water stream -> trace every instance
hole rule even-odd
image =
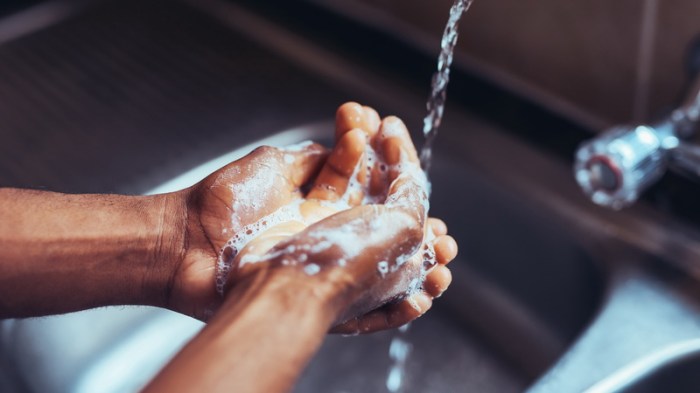
[[[441,42],[441,50],[438,59],[437,66],[437,70],[433,75],[430,95],[427,101],[427,107],[428,113],[424,119],[424,124],[423,131],[425,140],[421,150],[420,157],[421,165],[426,173],[429,171],[432,160],[432,146],[436,137],[442,120],[446,98],[447,87],[449,82],[450,71],[458,36],[458,27],[462,16],[469,8],[474,0],[456,0],[451,8],[449,19],[445,28]]]
[[[431,92],[426,104],[428,113],[424,119],[423,131],[425,138],[420,154],[421,167],[428,174],[432,161],[432,147],[442,120],[445,105],[447,88],[449,83],[450,69],[453,59],[458,36],[458,28],[461,18],[471,5],[474,0],[455,0],[450,10],[450,15],[441,39],[441,50],[438,57],[437,70],[432,77]],[[407,324],[401,327],[392,339],[389,350],[391,365],[387,376],[386,387],[389,392],[394,393],[403,391],[406,364],[411,351],[411,345],[407,340],[406,335],[410,325]]]

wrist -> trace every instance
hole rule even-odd
[[[254,392],[275,392],[288,391],[309,360],[321,345],[332,321],[331,315],[327,308],[326,296],[322,293],[315,293],[310,286],[303,285],[304,279],[290,270],[280,269],[260,269],[243,278],[230,289],[221,308],[208,322],[204,329],[164,368],[145,391],[150,392],[193,391],[219,391],[232,386],[238,390]]]
[[[292,318],[302,315],[319,321],[327,329],[336,318],[341,305],[339,301],[342,292],[338,286],[317,276],[309,276],[298,266],[279,266],[259,269],[236,281],[226,292],[225,300],[221,310],[220,314],[236,313],[238,308],[243,307],[250,303],[260,302],[265,303],[273,303],[275,309],[279,308],[283,314],[291,314]]]
[[[153,208],[158,216],[158,227],[156,232],[157,236],[151,242],[153,249],[149,254],[151,258],[147,261],[149,268],[144,278],[142,291],[145,304],[162,307],[166,307],[169,303],[175,275],[185,255],[186,249],[186,226],[188,213],[186,206],[186,190],[177,192],[152,196],[153,200]]]

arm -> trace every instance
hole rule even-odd
[[[143,304],[164,306],[171,272],[166,268],[178,259],[183,245],[184,205],[176,193],[153,196],[73,195],[31,190],[0,189],[0,318],[23,317],[61,313],[114,304]]]
[[[243,225],[295,198],[299,187],[316,173],[317,168],[325,158],[324,149],[317,145],[311,145],[287,155],[270,148],[262,148],[227,166],[194,187],[174,193],[150,196],[93,195],[75,195],[41,191],[0,188],[0,318],[25,317],[62,313],[109,305],[150,305],[164,307],[198,318],[203,319],[220,306],[221,298],[214,290],[214,268],[219,248],[217,236],[234,225]],[[231,202],[241,195],[232,194],[231,184],[246,185],[251,179],[272,178],[276,192],[263,196],[247,194],[246,199],[257,198],[260,208],[231,222]],[[243,187],[242,192],[254,192],[250,187]],[[292,164],[284,160],[289,156],[293,158]]]
[[[369,250],[348,260],[348,269],[328,267],[313,277],[303,272],[303,265],[283,266],[280,258],[236,280],[219,312],[211,319],[205,329],[190,342],[161,372],[143,392],[150,393],[179,391],[184,392],[219,392],[230,391],[250,393],[284,392],[291,390],[298,377],[320,346],[330,327],[357,302],[364,303],[365,308],[352,310],[350,316],[363,312],[376,306],[375,299],[366,299],[368,282],[382,288],[382,283],[377,283],[375,265],[377,260],[388,256],[385,250],[396,250],[388,244],[401,238],[403,243],[419,243],[415,233],[420,234],[420,226],[398,225],[399,234],[383,235],[386,231],[372,231],[367,224],[347,241],[362,241]],[[366,219],[366,224],[377,218],[397,218],[392,212],[367,213],[367,209],[361,208],[340,215],[311,228],[300,235],[295,244],[316,244],[324,239],[315,239],[310,233],[320,230],[327,233],[337,230],[350,219],[361,217]],[[334,260],[337,248],[308,256],[310,260],[322,263],[330,257]],[[387,278],[386,284],[396,284],[395,280]]]
[[[325,335],[332,325],[373,309],[385,302],[388,294],[392,296],[403,294],[394,288],[408,288],[406,280],[416,276],[417,265],[406,262],[405,267],[381,277],[377,274],[376,265],[381,260],[395,260],[405,253],[414,254],[423,236],[423,212],[421,207],[406,201],[410,207],[362,206],[339,213],[317,223],[271,250],[272,257],[264,263],[252,264],[251,270],[242,269],[237,276],[229,277],[226,301],[204,330],[187,345],[161,372],[146,389],[146,393],[179,391],[186,392],[217,392],[232,391],[250,393],[285,392],[291,389],[304,368],[320,346]],[[311,275],[304,272],[305,264],[296,262],[302,259],[320,265],[320,271]],[[374,325],[392,325],[392,315],[377,314],[381,320]],[[424,312],[431,305],[418,302],[411,319]],[[361,244],[362,253],[348,253],[346,246]],[[318,247],[332,238],[336,239],[343,241],[330,247]],[[339,266],[333,262],[341,258],[347,260],[347,265]],[[297,251],[278,253],[290,246]],[[403,188],[397,187],[393,195],[400,195]],[[303,252],[306,258],[298,258]]]
[[[282,392],[290,390],[308,362],[320,346],[335,315],[331,300],[337,292],[333,287],[309,282],[309,277],[292,268],[285,271],[269,270],[258,271],[237,284],[228,295],[227,300],[207,325],[160,373],[143,392],[145,393],[168,392],[238,392],[242,393],[261,392]]]

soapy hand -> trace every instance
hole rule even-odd
[[[428,206],[427,181],[419,166],[416,152],[406,128],[399,119],[390,116],[382,121],[374,110],[349,102],[338,109],[336,129],[336,146],[330,155],[320,146],[309,143],[286,149],[262,148],[218,171],[188,191],[188,246],[173,281],[171,295],[171,307],[205,320],[219,307],[222,299],[213,286],[216,277],[219,292],[234,288],[262,271],[277,270],[304,275],[301,285],[314,285],[331,289],[321,292],[336,297],[335,333],[359,333],[399,326],[421,315],[430,307],[433,297],[440,295],[450,283],[451,276],[445,265],[456,256],[456,245],[440,220],[426,218]],[[301,190],[313,180],[312,188],[305,196]]]
[[[206,321],[220,306],[223,299],[216,289],[217,263],[226,242],[233,236],[242,232],[249,225],[302,197],[301,188],[317,175],[327,156],[327,150],[318,144],[308,143],[289,152],[267,146],[259,147],[246,156],[220,169],[189,189],[183,190],[187,213],[185,246],[171,281],[169,293],[169,308]]]

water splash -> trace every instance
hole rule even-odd
[[[431,93],[427,101],[427,107],[428,113],[424,120],[424,126],[423,131],[425,139],[420,156],[421,165],[424,171],[428,172],[432,161],[432,146],[442,120],[446,98],[447,87],[449,82],[450,68],[453,60],[454,50],[457,42],[459,22],[462,16],[469,8],[474,0],[456,0],[450,11],[450,16],[444,31],[441,43],[441,50],[438,58],[437,69],[432,79]]]

